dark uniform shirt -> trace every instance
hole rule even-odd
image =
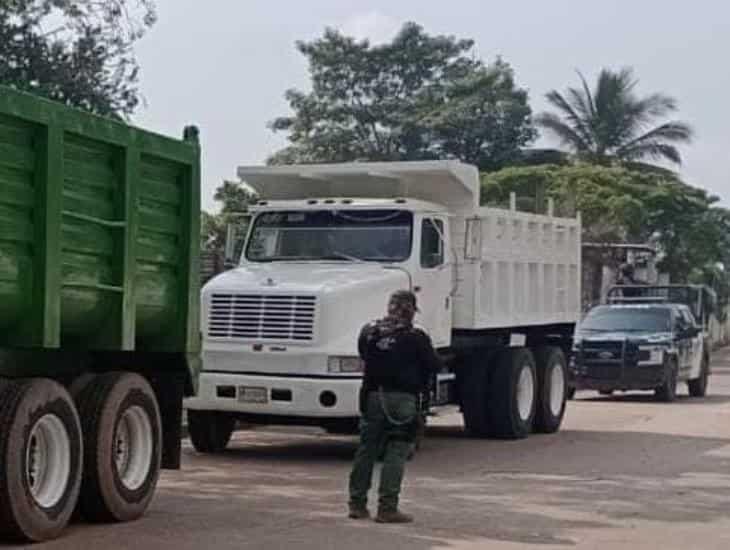
[[[358,342],[359,353],[365,364],[363,387],[364,391],[372,391],[382,387],[384,391],[403,392],[417,395],[426,388],[431,376],[440,370],[442,364],[432,345],[430,338],[424,331],[410,326],[394,326],[386,322],[375,322],[367,325],[362,329]]]

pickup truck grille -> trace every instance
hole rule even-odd
[[[285,342],[311,342],[314,338],[316,303],[316,297],[303,295],[214,294],[211,300],[209,319],[208,336],[212,338],[220,338]]]
[[[624,342],[618,341],[598,342],[593,341],[584,343],[581,349],[578,362],[582,363],[583,376],[593,379],[602,380],[611,380],[620,378],[625,356],[625,351]]]
[[[622,361],[624,353],[624,343],[619,341],[611,341],[607,342],[595,342],[585,343],[583,346],[583,356],[586,361],[597,362],[609,362]]]
[[[650,352],[639,350],[639,345],[632,341],[587,341],[581,345],[577,359],[584,377],[600,380],[611,380],[621,378],[624,374],[624,369],[628,368],[633,369],[641,361],[647,361],[650,357]]]

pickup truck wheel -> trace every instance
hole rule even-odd
[[[655,389],[655,396],[657,400],[664,402],[675,402],[678,383],[678,364],[674,360],[670,363],[670,367],[665,381],[661,386]]]
[[[160,413],[156,397],[148,382],[138,374],[113,372],[96,376],[82,388],[77,399],[85,441],[85,464],[80,506],[82,516],[91,521],[130,521],[141,517],[147,509],[155,491],[160,472],[162,431]]]
[[[539,383],[535,420],[535,431],[543,433],[553,433],[559,430],[565,411],[567,392],[567,367],[565,357],[561,349],[556,347],[544,347],[536,350],[538,385]]]
[[[35,379],[27,381],[7,383],[0,393],[0,521],[0,534],[6,539],[36,542],[45,541],[59,536],[71,517],[76,505],[81,485],[83,454],[83,442],[79,417],[69,393],[56,382],[45,379]]]
[[[709,358],[705,355],[703,358],[700,375],[699,377],[688,381],[688,385],[689,395],[692,397],[704,397],[707,392],[707,388],[709,380]]]
[[[191,441],[196,451],[208,454],[215,454],[223,452],[226,448],[232,436],[235,426],[235,420],[233,416],[223,413],[211,411],[203,411],[187,410],[188,428]]]
[[[462,412],[465,428],[468,435],[474,437],[487,437],[489,433],[487,402],[489,386],[488,373],[488,358],[486,362],[481,358],[475,357],[464,366],[463,377],[460,381],[460,391]]]
[[[532,352],[525,348],[512,348],[500,354],[499,363],[494,373],[490,384],[487,405],[490,435],[501,438],[513,439],[526,437],[532,430],[535,418],[537,390],[537,378],[535,362]]]

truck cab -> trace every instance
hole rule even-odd
[[[330,198],[293,201],[263,201],[253,208],[249,234],[238,265],[205,285],[202,296],[205,377],[201,378],[198,403],[206,399],[246,414],[260,415],[264,405],[268,414],[294,417],[314,423],[337,424],[336,419],[358,417],[356,397],[362,368],[356,349],[357,334],[364,323],[383,315],[389,294],[401,288],[412,288],[419,293],[421,312],[417,321],[429,331],[438,347],[450,345],[449,295],[452,283],[447,254],[448,214],[436,204],[403,199],[380,200]],[[246,385],[240,385],[238,375],[246,375]]]

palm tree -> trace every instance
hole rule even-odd
[[[693,131],[688,124],[678,121],[666,121],[654,127],[655,122],[678,110],[673,98],[658,93],[638,98],[634,91],[637,82],[630,68],[625,68],[616,73],[606,68],[601,71],[595,89],[591,91],[583,75],[578,73],[582,84],[581,88],[568,88],[565,96],[554,89],[545,96],[548,101],[560,114],[544,113],[535,118],[538,124],[556,136],[580,158],[594,162],[606,163],[614,160],[636,162],[645,159],[670,161],[681,165],[681,156],[676,144],[691,142]]]

